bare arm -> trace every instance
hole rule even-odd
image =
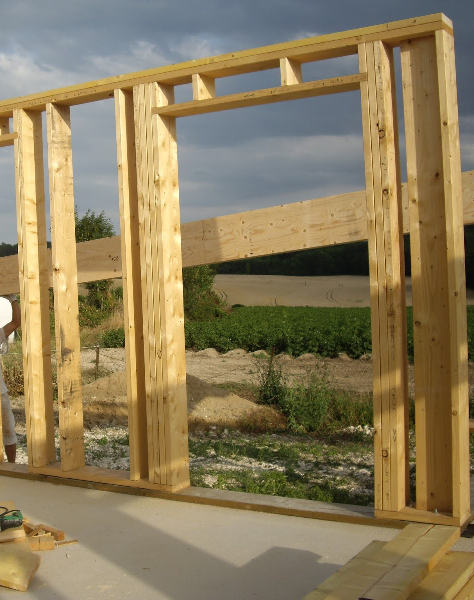
[[[7,298],[10,300],[12,308],[12,320],[3,327],[6,338],[7,337],[20,326],[21,322],[21,317],[20,306],[16,298],[16,297]]]

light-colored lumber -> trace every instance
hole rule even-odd
[[[216,88],[215,79],[197,73],[193,74],[192,78],[193,100],[203,100],[216,97]]]
[[[381,551],[386,542],[375,540],[371,542],[337,571],[315,589],[305,596],[303,600],[324,600],[332,591],[336,589],[351,577],[357,569],[364,565],[366,561],[371,559]]]
[[[385,544],[377,553],[367,556],[363,562],[357,566],[335,586],[331,588],[325,597],[329,600],[354,600],[354,598],[366,598],[365,593],[398,563],[402,557],[406,554],[432,529],[432,525],[416,524],[409,524],[397,536]]]
[[[182,258],[184,267],[222,262],[255,256],[361,241],[367,238],[367,225],[365,192],[360,191],[340,195],[298,202],[181,224],[182,238]],[[122,273],[121,235],[77,244],[78,283],[120,277]],[[19,292],[17,256],[0,257],[0,294]],[[465,225],[474,223],[474,170],[462,174]],[[404,233],[408,232],[408,202],[405,183],[402,187],[404,214]],[[50,287],[52,287],[52,266],[49,267]],[[48,264],[51,265],[51,250],[48,254]]]
[[[165,483],[172,486],[189,479],[189,466],[187,414],[186,379],[182,265],[179,195],[177,139],[175,118],[156,116],[153,120],[155,145],[156,206],[158,275],[158,279],[155,283],[159,292],[159,307],[154,316],[158,317],[161,336],[161,360],[157,363],[158,375],[163,379],[164,430],[167,466]],[[166,86],[158,85],[158,106],[169,105],[174,99],[173,90]]]
[[[95,483],[101,483],[116,486],[124,486],[124,488],[138,488],[156,491],[177,492],[190,486],[189,478],[175,485],[171,485],[151,482],[147,479],[137,480],[130,480],[128,471],[87,466],[77,468],[74,471],[62,472],[60,463],[53,464],[36,468],[29,468],[29,473],[68,479],[72,479]]]
[[[299,84],[303,82],[302,71],[302,65],[298,62],[285,57],[285,58],[280,59],[280,70],[281,86],[285,86]]]
[[[45,533],[52,535],[55,541],[62,541],[65,539],[65,535],[64,531],[61,530],[48,525],[40,524],[35,527],[35,529],[38,528],[38,531],[41,530]],[[28,537],[31,537],[32,535],[36,535],[35,533],[31,532]]]
[[[449,339],[451,386],[452,484],[453,495],[452,504],[453,515],[463,519],[470,513],[470,453],[467,423],[469,412],[467,324],[466,305],[465,257],[463,234],[463,209],[459,128],[455,59],[454,52],[454,40],[452,34],[436,32],[435,36],[440,106],[439,124],[441,132],[443,155],[443,176],[446,222],[448,295],[449,303],[450,335]]]
[[[398,559],[391,569],[387,572],[369,588],[363,592],[363,597],[369,600],[403,600],[409,597],[428,574],[439,562],[460,536],[460,528],[438,525],[433,527],[418,539],[412,547],[403,553],[399,553],[395,543],[391,550]],[[389,548],[389,542],[384,550]]]
[[[5,147],[14,145],[14,143],[18,136],[16,132],[9,134],[0,135],[0,147]]]
[[[34,551],[47,551],[54,550],[56,546],[54,537],[49,533],[42,534],[33,536],[27,538],[30,545],[30,548]]]
[[[360,70],[368,73],[368,80],[361,90],[366,172],[370,279],[373,349],[374,386],[375,468],[376,509],[399,510],[407,504],[408,494],[408,375],[406,331],[405,269],[403,253],[402,206],[398,142],[397,119],[395,104],[394,71],[392,50],[378,41],[360,47]]]
[[[160,448],[158,425],[158,410],[162,416],[163,401],[161,380],[158,383],[156,374],[158,355],[156,348],[161,346],[160,333],[155,330],[154,306],[154,295],[153,284],[157,267],[156,254],[156,237],[154,225],[155,221],[151,216],[155,195],[154,169],[153,160],[151,102],[156,103],[156,90],[147,85],[135,86],[133,91],[135,124],[138,211],[139,217],[140,258],[144,359],[144,376],[147,426],[148,478],[151,482],[161,482],[160,466],[166,467],[165,457],[160,457],[160,450],[164,453],[164,440],[162,435],[162,447]],[[161,418],[161,427],[165,421]]]
[[[307,98],[343,92],[357,91],[366,77],[363,73],[322,80],[258,90],[233,94],[225,96],[205,98],[188,102],[167,105],[153,109],[153,114],[171,117],[182,117],[260,105],[298,99]]]
[[[440,561],[436,567],[424,578],[415,590],[409,597],[409,600],[451,600],[456,597],[474,574],[474,553],[464,552],[448,552]]]
[[[28,589],[31,580],[38,569],[40,564],[40,557],[32,553],[27,541],[20,543],[0,544],[0,585],[14,590],[25,591]]]
[[[146,418],[143,330],[140,258],[140,245],[135,142],[134,109],[132,92],[117,89],[115,93],[115,106],[120,209],[121,251],[117,253],[122,269],[125,334],[128,411],[130,470],[130,479],[135,480],[146,478],[148,471],[148,462]]]
[[[455,597],[455,600],[473,600],[474,598],[474,578],[473,576],[459,592]]]
[[[10,132],[10,119],[7,117],[0,117],[0,143],[2,140],[9,139],[7,138],[11,135]],[[15,137],[16,139],[16,134]]]
[[[286,57],[301,62],[307,62],[357,53],[357,48],[360,43],[381,40],[396,46],[403,40],[421,37],[439,29],[452,31],[452,22],[444,15],[441,13],[341,32],[221,55],[114,77],[34,94],[0,102],[0,116],[10,117],[15,108],[44,110],[47,104],[55,102],[67,105],[74,105],[113,97],[114,89],[127,88],[154,81],[175,85],[190,83],[193,74],[198,73],[215,78],[235,75],[279,67],[279,60]]]
[[[41,466],[55,459],[53,396],[49,310],[49,276],[50,266],[47,254],[47,236],[44,181],[42,127],[42,117],[38,112],[15,111],[14,124],[18,137],[15,143],[15,171],[21,299],[21,309],[23,340],[23,362],[25,381],[25,405],[28,451],[28,461],[31,466]]]
[[[57,367],[61,462],[64,471],[68,471],[84,465],[83,418],[78,307],[77,267],[76,262],[74,205],[70,111],[69,107],[47,104],[48,152],[50,189],[53,280]]]
[[[459,142],[453,121],[458,121],[451,112],[456,109],[441,108],[453,93],[440,81],[435,37],[404,44],[401,51],[407,149],[408,192],[410,199],[411,254],[414,333],[416,429],[417,460],[416,499],[418,509],[455,513],[461,520],[469,513],[467,378],[467,350],[465,318],[464,254],[462,236]],[[450,132],[446,141],[444,132],[448,128]]]
[[[11,542],[18,540],[23,540],[26,536],[25,531],[22,526],[10,528],[0,532],[0,543]]]

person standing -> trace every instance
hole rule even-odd
[[[17,439],[15,431],[15,423],[7,388],[4,381],[2,372],[0,367],[1,408],[1,415],[4,447],[8,462],[14,463],[16,459],[16,449]],[[16,295],[3,296],[10,301],[12,308],[12,318],[10,322],[0,328],[0,345],[4,343],[9,338],[7,337],[20,326],[21,318],[20,307]]]

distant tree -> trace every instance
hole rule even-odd
[[[115,231],[112,223],[110,219],[106,217],[104,211],[98,214],[88,208],[84,216],[78,217],[77,207],[75,207],[75,226],[76,242],[81,242],[108,237],[115,235]],[[103,280],[99,281],[86,283],[84,286],[88,291],[88,295],[87,300],[91,305],[100,310],[111,310],[116,302],[116,298],[113,293],[113,282],[110,280]]]
[[[1,241],[0,246],[0,257],[8,256],[17,254],[18,252],[18,245],[16,244],[9,244]]]

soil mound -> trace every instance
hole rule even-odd
[[[215,425],[220,426],[238,427],[251,422],[255,424],[276,429],[283,427],[285,419],[282,415],[270,407],[260,405],[203,381],[197,377],[187,374],[188,423],[194,427]],[[100,425],[113,423],[126,424],[128,416],[127,411],[126,376],[125,372],[117,372],[98,380],[83,387],[84,413],[84,422],[86,426]]]

